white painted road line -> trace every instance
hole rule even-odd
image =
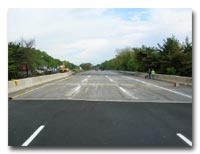
[[[154,87],[168,91],[176,94],[184,96],[190,98],[192,98],[192,96],[182,93],[169,89],[156,85],[149,83],[147,83],[147,82],[132,78],[124,76],[122,76],[122,77],[136,81],[144,84],[150,85]]]
[[[73,95],[78,92],[81,87],[81,85],[78,85],[78,86],[74,88],[70,91],[67,92],[65,96],[68,96],[69,97]]]
[[[88,90],[88,87],[86,87],[85,92],[86,94]]]
[[[81,87],[80,85],[74,89],[73,93],[78,91]]]
[[[88,79],[84,79],[80,82],[83,83],[84,82],[88,82]]]
[[[128,91],[121,87],[118,87],[119,89],[125,93],[125,94],[134,99],[139,99],[128,92]]]
[[[98,83],[96,83],[95,86],[95,91],[99,90],[98,89]]]
[[[107,76],[104,76],[110,80],[108,81],[114,82],[112,79]]]
[[[175,134],[179,137],[185,142],[189,145],[192,146],[192,142],[183,135],[180,133]]]
[[[21,146],[28,146],[32,141],[41,131],[41,130],[46,126],[42,125],[28,138]]]
[[[109,78],[110,81],[113,82],[115,82],[113,80]]]
[[[138,98],[134,96],[129,92],[123,88],[118,85],[116,85],[121,91],[125,93],[125,94],[133,99],[138,99]],[[105,77],[108,79],[109,79],[110,82],[116,82],[114,81],[106,75]]]

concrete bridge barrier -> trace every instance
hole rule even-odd
[[[155,77],[156,81],[157,80],[165,81],[175,83],[178,85],[178,84],[192,86],[192,77],[187,77],[172,75],[156,74]],[[141,72],[137,72],[123,71],[118,71],[118,72],[123,73],[139,76],[145,78],[145,77],[147,74],[148,73]]]
[[[170,82],[183,85],[187,85],[192,86],[192,77],[187,77],[172,75],[156,74],[155,77],[155,79],[159,80],[164,81]],[[147,73],[137,72],[135,72],[135,75],[143,77],[146,77],[144,76],[148,74]]]
[[[10,81],[8,81],[8,93],[14,92],[20,90],[31,87],[37,85],[48,82],[58,79],[66,77],[71,75],[71,72],[66,72],[68,73],[59,73],[55,74],[47,75],[36,77],[34,77],[22,79]]]

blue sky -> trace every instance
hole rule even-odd
[[[109,59],[114,58],[116,54],[116,49],[120,49],[128,47],[139,47],[143,45],[151,46],[155,46],[159,43],[162,43],[165,38],[174,35],[182,42],[183,42],[187,35],[191,41],[192,35],[192,9],[138,9],[130,8],[116,9],[110,9],[9,9],[8,14],[8,41],[16,41],[22,38],[27,39],[35,39],[36,43],[36,48],[44,51],[55,58],[58,58],[62,60],[67,60],[76,64],[87,62],[94,64],[97,64]]]

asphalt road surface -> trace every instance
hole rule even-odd
[[[9,117],[9,130],[8,132],[9,146],[40,146],[85,147],[168,147],[192,147],[192,86],[183,86],[173,87],[172,83],[155,80],[144,79],[139,77],[108,71],[89,71],[80,74],[35,87],[9,94],[13,99],[9,100],[8,119]]]

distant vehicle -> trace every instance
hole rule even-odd
[[[66,69],[64,64],[59,66],[58,65],[57,70],[60,72],[66,72]]]
[[[57,68],[51,68],[51,72],[53,73],[57,73]]]
[[[70,69],[68,68],[66,68],[66,72],[70,72]]]
[[[52,70],[52,68],[48,66],[40,66],[35,70],[34,74],[35,73],[38,75],[50,74],[54,73]]]
[[[45,74],[45,71],[44,70],[36,69],[35,72],[36,74],[41,75]]]

